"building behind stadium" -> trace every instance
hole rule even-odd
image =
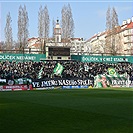
[[[34,54],[33,50],[40,51],[43,49],[46,53],[46,59],[62,59],[69,60],[71,57],[71,55],[75,55],[84,54],[84,55],[95,54],[107,53],[109,51],[105,51],[104,48],[106,44],[107,31],[104,31],[97,33],[89,39],[85,40],[82,38],[66,38],[68,39],[62,38],[61,28],[59,22],[59,20],[57,20],[56,25],[54,29],[54,38],[42,39],[43,41],[41,44],[40,38],[29,38],[28,43],[28,47]],[[120,45],[121,49],[117,52],[120,53],[123,55],[132,55],[133,53],[133,17],[130,19],[124,20],[121,26],[116,27],[117,29],[116,36],[119,36],[120,41],[117,42],[116,45]],[[55,51],[50,52],[53,48]],[[69,53],[70,51],[70,55]],[[122,43],[119,43],[120,42]]]

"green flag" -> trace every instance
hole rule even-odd
[[[118,76],[119,75],[115,70],[114,68],[108,68],[109,75],[112,76]]]
[[[53,72],[55,73],[53,74],[60,75],[61,75],[64,68],[60,63],[57,63],[56,67],[55,67]]]
[[[43,70],[44,67],[42,66],[38,74],[38,79],[41,79],[42,78],[42,74]]]

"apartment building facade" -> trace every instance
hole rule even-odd
[[[66,47],[70,48],[70,54],[74,54],[77,55],[82,53],[86,51],[85,46],[84,48],[85,44],[85,40],[84,42],[83,38],[62,38],[62,33],[61,28],[59,24],[59,23],[58,19],[54,29],[54,37],[45,39],[44,38],[40,39],[39,37],[37,38],[29,38],[27,47],[31,49],[31,51],[35,51],[36,49],[36,52],[43,51],[43,50],[45,46],[46,51],[48,51],[48,47]],[[49,58],[47,54],[46,56],[48,58]]]
[[[124,20],[121,26],[116,27],[116,29],[117,29],[115,34],[114,35],[116,39],[115,38],[115,43],[114,47],[115,45],[117,52],[116,54],[127,55],[133,55],[133,17],[130,19]],[[104,31],[100,33],[98,33],[96,34],[86,41],[86,47],[90,47],[91,54],[92,53],[106,54],[110,54],[110,52],[112,50],[107,50],[108,48],[111,49],[111,47],[108,47],[107,44],[107,38],[109,38],[110,37],[107,32],[108,31]]]

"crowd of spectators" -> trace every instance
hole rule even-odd
[[[6,61],[1,61],[0,64],[0,78],[3,79],[13,79],[23,78],[38,79],[38,75],[42,67],[41,78],[45,79],[46,78],[53,78],[57,77],[66,78],[95,78],[93,77],[99,74],[108,74],[108,68],[112,67],[120,74],[128,73],[127,74],[131,77],[129,78],[133,80],[133,64],[124,62],[122,63],[112,64],[114,63],[98,63],[90,62],[90,63],[75,61],[55,61],[51,60],[53,61],[49,61],[31,62],[33,61],[25,62]],[[53,71],[58,62],[59,63],[60,63],[64,68],[61,75],[55,75]]]

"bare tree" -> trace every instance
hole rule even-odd
[[[23,22],[22,17],[22,10],[23,10],[21,5],[20,4],[18,15],[18,37],[19,49],[22,50],[23,36],[23,30],[22,27],[23,29],[22,24],[22,20]]]
[[[72,10],[71,9],[70,4],[66,5],[68,6],[64,5],[61,12],[62,14],[62,20],[61,24],[62,28],[62,37],[66,39],[74,37],[74,22],[72,14]]]
[[[116,11],[114,7],[112,9],[112,15],[111,20],[112,18],[112,23],[111,28],[114,29],[115,29],[115,27],[119,26],[118,20],[118,16]]]
[[[100,45],[100,49],[99,47],[100,50],[100,53],[105,53],[106,52],[105,41],[103,40],[98,40],[98,45]]]
[[[0,50],[4,50],[5,48],[5,42],[4,41],[0,41]]]
[[[44,37],[46,40],[49,36],[49,24],[50,22],[48,10],[46,5],[44,8]]]
[[[53,30],[52,28],[53,31],[52,36],[54,39],[54,30],[56,23],[53,17],[52,26],[53,24]]]
[[[111,11],[110,8],[110,7],[109,7],[106,14],[106,34],[107,32],[106,41],[106,53],[112,53],[110,54],[114,55],[118,54],[121,50],[121,46],[120,48],[121,43],[120,39],[121,37],[119,33],[120,29],[120,27],[118,21],[118,16],[116,11],[114,7],[113,7]]]
[[[111,10],[109,6],[106,13],[106,30],[109,31],[111,30]]]
[[[64,5],[61,12],[62,14],[62,19],[61,23],[62,31],[62,36],[63,38],[67,38],[67,33],[66,20],[66,15],[67,9],[66,5]]]
[[[68,4],[68,14],[67,12],[68,16],[69,20],[68,18],[69,22],[68,20],[68,31],[69,35],[67,36],[74,37],[74,22],[72,14],[72,10],[71,9],[70,4]]]
[[[38,34],[40,39],[43,38],[44,34],[43,27],[44,23],[43,25],[43,11],[42,6],[40,6],[38,14]]]
[[[46,48],[46,42],[49,36],[49,24],[50,22],[49,13],[46,5],[44,8],[44,40],[43,49],[43,53],[47,52],[46,51],[45,48],[46,50],[45,46]]]
[[[28,18],[28,14],[26,10],[26,8],[25,4],[23,8],[20,4],[18,18],[18,38],[19,48],[22,52],[22,48],[23,49],[27,47],[26,45],[28,40],[29,33],[28,28],[29,24],[28,26],[29,19]]]
[[[23,10],[22,14],[23,12],[22,18],[23,16],[23,44],[24,48],[27,48],[27,44],[26,46],[28,39],[29,33],[28,29],[29,23],[28,13],[26,9],[26,7],[24,4]]]
[[[41,5],[38,13],[38,34],[40,39],[41,45],[41,50],[44,50],[45,52],[45,45],[47,38],[48,40],[49,34],[49,22],[50,24],[49,13],[46,5],[43,10]]]
[[[43,39],[44,35],[44,28],[43,15],[43,11],[42,6],[40,6],[38,14],[38,32],[39,38],[38,42],[39,40],[41,45],[40,48],[42,50]]]
[[[4,31],[5,29],[5,41],[6,49],[11,50],[12,49],[13,41],[13,37],[11,24],[12,20],[11,21],[10,11],[7,15],[6,21],[6,25]]]

